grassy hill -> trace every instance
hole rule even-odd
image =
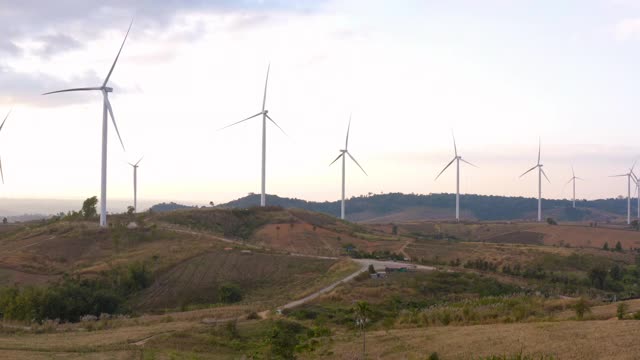
[[[348,220],[360,222],[396,222],[422,220],[442,220],[454,218],[455,194],[430,194],[426,195],[414,194],[391,193],[354,197],[346,201]],[[537,215],[537,198],[490,196],[463,194],[460,201],[463,218],[471,220],[528,220],[535,219]],[[561,221],[593,221],[604,222],[621,220],[626,213],[626,199],[581,200],[577,202],[577,209],[572,208],[569,200],[543,199],[544,214]],[[317,202],[267,195],[267,204],[287,208],[296,208],[338,216],[340,212],[340,201],[328,202]],[[247,208],[259,205],[259,195],[253,194],[218,206],[222,208]],[[632,202],[632,214],[637,212],[637,204]]]

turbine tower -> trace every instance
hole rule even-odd
[[[536,165],[519,176],[521,178],[528,173],[532,171],[537,168],[538,170],[538,222],[542,222],[542,206],[541,199],[542,182],[541,180],[543,175],[547,180],[550,184],[550,181],[543,169],[543,165],[540,158],[541,152],[541,143],[539,139],[539,145],[538,160]]]
[[[108,114],[111,118],[115,129],[124,151],[124,145],[118,129],[110,102],[108,96],[109,92],[113,92],[113,88],[107,86],[114,69],[124,46],[133,23],[133,19],[130,24],[120,48],[114,61],[104,81],[101,86],[95,87],[76,88],[54,91],[43,94],[46,95],[65,92],[88,91],[100,91],[103,96],[103,110],[102,133],[101,179],[100,214],[100,227],[107,227],[106,215],[107,211],[107,146],[108,124]]]
[[[1,125],[0,126],[0,131],[1,131],[6,121],[11,113],[12,110],[10,110],[5,117]],[[4,183],[4,178],[3,173],[1,159],[0,161],[0,177],[2,181],[3,185]]]
[[[454,148],[454,157],[444,168],[437,176],[435,179],[436,181],[453,162],[456,162],[456,221],[460,221],[459,210],[460,186],[460,163],[461,161],[472,166],[478,167],[465,160],[460,156],[458,155],[456,143],[454,134],[452,133]]]
[[[574,183],[572,184],[573,190],[573,196],[572,200],[573,208],[577,207],[576,206],[576,180],[583,180],[582,178],[578,177],[575,176],[575,172],[573,166],[572,167],[572,178],[566,183],[568,184],[572,182]]]
[[[609,177],[627,177],[628,183],[627,209],[627,224],[630,225],[631,221],[631,191],[630,193],[631,187],[631,181],[633,180],[635,184],[635,181],[633,172],[636,164],[635,161],[633,165],[630,169],[629,173],[617,175],[613,175]]]
[[[137,211],[137,169],[142,159],[142,156],[135,164],[129,163],[133,168],[133,177],[134,197],[134,213],[138,212]]]
[[[348,146],[349,134],[350,130],[351,116],[350,116],[348,128],[346,136],[345,147],[343,150],[340,150],[340,154],[334,161],[330,163],[329,167],[339,159],[342,158],[342,187],[341,210],[341,219],[344,220],[345,218],[345,186],[346,158],[345,154],[349,156],[362,171],[365,175],[369,176],[364,169],[360,165],[357,161],[350,153],[348,150]]]
[[[634,172],[632,172],[633,178],[636,185],[635,192],[636,190],[637,199],[637,203],[638,203],[637,207],[638,215],[638,219],[640,219],[640,179],[636,176]]]
[[[277,127],[286,135],[283,129],[268,115],[268,111],[266,107],[267,86],[268,82],[270,68],[270,64],[269,64],[266,77],[265,84],[262,108],[262,111],[245,119],[239,121],[224,127],[221,130],[228,128],[261,115],[262,115],[262,159],[261,182],[261,201],[260,205],[263,207],[266,206],[266,123],[267,119],[273,123]]]

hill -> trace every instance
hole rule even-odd
[[[365,222],[394,222],[424,220],[442,220],[454,218],[455,194],[431,194],[425,195],[415,194],[390,193],[355,197],[346,200],[347,215],[350,221]],[[460,203],[463,217],[470,220],[491,221],[533,220],[537,215],[537,199],[533,198],[475,195],[461,195]],[[596,221],[600,222],[619,221],[626,215],[626,199],[577,200],[577,208],[572,208],[570,200],[543,199],[544,215],[560,221]],[[315,202],[281,197],[274,195],[267,195],[267,204],[271,206],[280,206],[286,208],[297,208],[338,216],[340,212],[340,201],[328,202]],[[251,194],[247,196],[218,206],[222,208],[247,208],[259,205],[259,194]],[[632,201],[632,213],[637,214],[637,203]]]

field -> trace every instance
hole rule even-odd
[[[628,300],[619,321],[619,303],[609,300],[640,296],[638,261],[639,233],[615,224],[603,227],[575,224],[409,222],[405,223],[355,224],[307,211],[275,208],[236,210],[208,209],[181,210],[168,213],[113,216],[110,229],[100,229],[92,222],[74,220],[24,224],[0,229],[0,309],[5,317],[0,328],[0,357],[23,359],[227,359],[246,358],[361,359],[361,332],[355,325],[357,303],[367,302],[367,358],[422,359],[436,351],[441,359],[477,359],[482,356],[523,354],[558,359],[601,358],[633,358],[640,349],[635,338],[640,328],[640,300]],[[10,286],[51,288],[52,295],[65,288],[50,287],[66,278],[92,280],[83,286],[98,286],[99,291],[114,288],[114,297],[126,297],[113,316],[77,321],[10,319],[5,296]],[[376,268],[407,266],[408,271],[391,273],[374,280],[365,272],[369,258],[375,258]],[[434,265],[438,271],[426,271],[391,261],[399,256],[409,258],[414,264]],[[588,309],[580,322],[575,308],[583,298]],[[291,308],[282,306],[311,294],[315,296]],[[613,249],[619,240],[622,249],[602,250],[605,241]],[[80,286],[84,280],[76,280],[67,286]],[[356,264],[348,256],[360,258]],[[126,227],[134,221],[138,227]]]

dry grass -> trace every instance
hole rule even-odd
[[[432,352],[436,352],[444,359],[472,359],[481,356],[523,353],[527,354],[552,355],[559,359],[637,359],[640,352],[640,342],[636,341],[640,328],[640,321],[565,321],[548,323],[499,324],[489,325],[436,327],[372,332],[367,334],[368,358],[377,359],[423,359]],[[361,337],[356,338],[351,332],[338,337],[331,349],[335,359],[353,359],[355,355],[360,353],[362,348]]]

